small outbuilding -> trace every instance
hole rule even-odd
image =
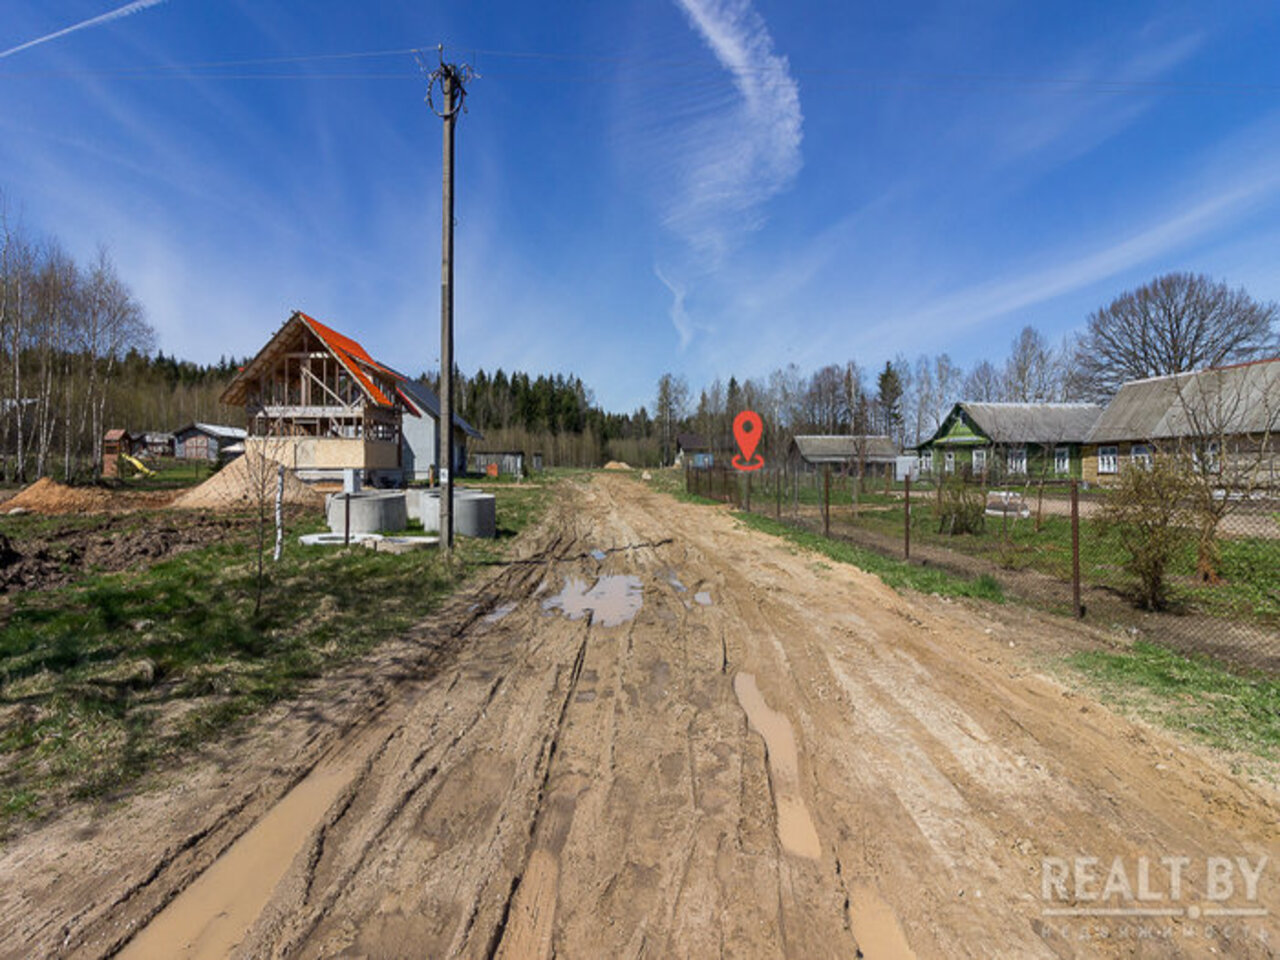
[[[134,450],[135,437],[126,430],[121,428],[114,428],[106,432],[103,438],[102,449],[102,477],[107,478],[116,478],[119,474],[119,457],[132,455]]]
[[[472,453],[470,463],[472,472],[494,476],[524,476],[525,466],[525,456],[523,451],[477,451]]]
[[[236,444],[241,444],[241,452],[248,432],[243,428],[199,422],[195,422],[174,433],[176,459],[216,461],[220,456],[230,451],[224,449]]]
[[[172,457],[175,453],[175,435],[170,432],[147,432],[142,435],[141,442],[138,446],[138,452],[149,456],[160,457]]]
[[[714,465],[714,456],[711,446],[701,435],[694,433],[683,433],[676,436],[676,451],[674,462],[675,466],[689,466],[695,468],[707,468]]]

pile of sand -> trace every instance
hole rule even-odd
[[[63,485],[45,476],[24,489],[15,496],[4,501],[3,512],[20,508],[43,514],[91,513],[106,512],[110,507],[112,498],[108,491],[95,488],[79,488]]]
[[[603,469],[608,470],[619,470],[628,471],[632,469],[627,463],[619,461],[610,461],[605,464]]]
[[[225,466],[207,481],[184,493],[173,501],[173,507],[193,509],[214,509],[244,507],[258,502],[259,490],[263,491],[268,503],[274,504],[276,488],[276,465],[257,454],[246,453]],[[284,487],[284,503],[312,506],[323,505],[324,497],[286,469]]]

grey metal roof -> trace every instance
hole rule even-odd
[[[864,458],[868,462],[894,462],[899,450],[890,437],[879,435],[856,436],[848,435],[804,435],[794,437],[792,443],[802,459],[812,464],[855,462]]]
[[[1089,443],[1170,439],[1215,433],[1244,434],[1280,430],[1280,358],[1133,381],[1124,384],[1087,437]]]
[[[243,428],[199,422],[195,422],[176,432],[178,436],[194,432],[199,432],[222,439],[243,439],[247,437],[247,431]]]
[[[701,452],[710,451],[710,445],[701,435],[694,433],[682,433],[677,435],[676,440],[678,448],[687,452]]]
[[[438,422],[440,418],[440,405],[439,398],[431,388],[419,381],[404,379],[397,384],[398,389],[406,395],[414,405],[425,410]],[[468,435],[479,440],[483,435],[455,412],[452,418],[455,426],[460,428]]]
[[[1002,444],[1083,442],[1104,410],[1100,405],[1081,403],[1005,403],[961,402],[958,406],[962,407],[969,417],[992,442]]]

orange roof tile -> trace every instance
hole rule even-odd
[[[362,363],[394,379],[401,379],[398,375],[376,362],[358,342],[330,328],[304,313],[297,313],[303,321],[325,344],[378,404],[384,406],[390,406],[394,404],[361,368]]]

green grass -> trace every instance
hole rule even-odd
[[[969,580],[935,568],[923,567],[887,557],[846,541],[826,539],[820,534],[796,528],[764,515],[743,513],[736,516],[745,526],[773,535],[842,563],[850,564],[878,576],[887,584],[897,589],[908,588],[921,592],[950,596],[963,596],[1003,603],[1003,591],[995,579],[987,575]]]
[[[1251,753],[1270,760],[1280,760],[1280,679],[1259,674],[1242,675],[1209,658],[1185,656],[1156,644],[1140,640],[1123,653],[1094,651],[1075,653],[1066,661],[1110,702],[1115,702],[1169,728],[1185,732],[1220,749]]]
[[[1280,628],[1280,540],[1261,538],[1219,539],[1222,583],[1206,585],[1195,580],[1198,558],[1194,543],[1189,540],[1174,558],[1168,573],[1173,608]],[[1045,513],[1039,530],[1033,518],[1003,520],[987,516],[983,533],[948,536],[937,533],[933,497],[927,495],[912,499],[912,542],[937,546],[985,559],[1000,568],[1032,570],[1064,581],[1071,578],[1071,525],[1068,517]],[[1087,518],[1080,521],[1081,578],[1084,584],[1134,591],[1135,579],[1124,568],[1126,555],[1117,533],[1102,533],[1096,523]],[[876,506],[876,498],[862,498],[863,509],[852,519],[846,498],[837,505],[833,494],[832,519],[833,530],[850,523],[888,537],[901,538],[905,509],[901,500],[890,500],[886,506]],[[1032,493],[1026,500],[1034,515],[1036,501]]]
[[[69,800],[107,795],[164,761],[173,761],[271,704],[297,694],[301,685],[418,623],[476,566],[503,554],[508,539],[537,519],[552,494],[548,484],[498,493],[499,541],[458,540],[457,563],[449,564],[435,550],[394,555],[361,548],[301,547],[296,536],[322,527],[314,517],[290,527],[282,563],[270,564],[271,535],[267,540],[268,577],[260,613],[253,613],[256,584],[252,532],[239,527],[223,542],[169,558],[148,568],[109,575],[88,575],[68,587],[16,594],[0,616],[0,834],[17,819],[47,815]]]

